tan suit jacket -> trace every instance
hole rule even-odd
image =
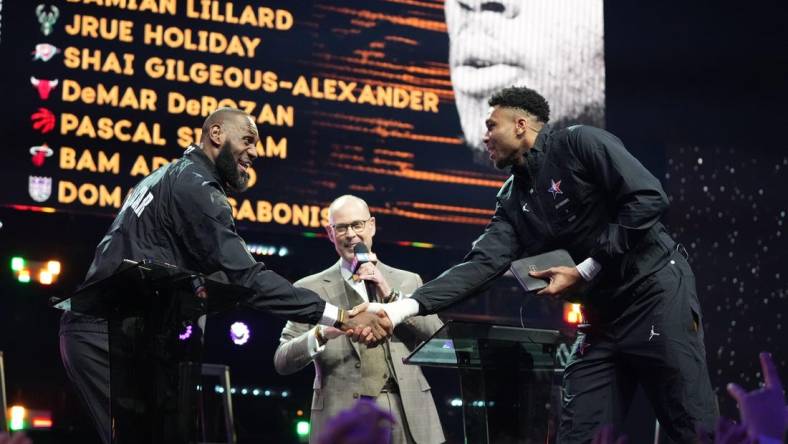
[[[338,337],[327,342],[325,349],[312,360],[308,348],[308,335],[312,333],[313,325],[288,321],[282,332],[279,345],[274,356],[275,369],[281,374],[291,374],[313,362],[315,368],[314,391],[312,403],[310,443],[315,443],[324,423],[339,412],[352,406],[358,400],[361,387],[361,369],[359,347],[364,347],[345,337]],[[429,337],[443,325],[436,315],[413,317],[398,325],[390,342],[390,349],[396,373],[405,416],[412,436],[417,443],[443,443],[445,439],[429,384],[418,366],[404,365],[401,360],[418,344]],[[318,293],[324,300],[343,308],[351,308],[346,294],[339,261],[335,265],[321,272],[299,280],[295,285],[310,289]],[[387,266],[380,262],[376,265],[391,286],[409,295],[423,283],[417,274]]]

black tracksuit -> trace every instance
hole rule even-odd
[[[674,441],[689,442],[695,438],[694,423],[701,422],[710,426],[716,415],[716,405],[709,381],[702,338],[701,317],[692,270],[659,220],[669,205],[659,181],[628,152],[618,138],[603,130],[583,125],[555,131],[547,124],[539,133],[534,147],[526,154],[524,167],[513,168],[512,175],[499,191],[494,216],[463,261],[416,291],[413,296],[420,304],[420,314],[433,313],[474,294],[506,271],[514,259],[560,248],[566,249],[577,263],[592,256],[603,268],[581,297],[590,325],[581,329],[564,376],[562,415],[559,439],[561,443],[589,442],[598,425],[621,422],[637,381],[643,384],[663,426]]]
[[[96,254],[82,287],[107,277],[116,271],[123,259],[146,260],[169,263],[190,271],[206,274],[222,271],[226,273],[231,283],[252,289],[255,293],[243,303],[293,321],[315,324],[321,320],[326,302],[310,290],[294,287],[286,280],[255,260],[247,250],[244,242],[236,232],[232,214],[222,183],[212,162],[199,148],[190,147],[181,158],[155,171],[139,183],[124,204],[109,230],[96,249]],[[105,320],[66,312],[62,317],[60,334],[61,354],[68,374],[85,401],[104,441],[109,442],[109,373],[107,324]]]

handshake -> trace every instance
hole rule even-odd
[[[370,347],[374,347],[381,344],[393,334],[394,324],[384,310],[368,310],[370,303],[364,303],[354,307],[351,311],[340,310],[338,320],[334,327],[328,327],[323,330],[323,334],[326,340],[344,335],[349,337],[355,342],[360,342]]]

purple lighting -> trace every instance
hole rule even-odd
[[[192,325],[187,325],[183,333],[179,334],[178,336],[180,340],[187,340],[192,334]]]
[[[230,327],[230,336],[233,342],[237,345],[242,345],[248,342],[250,335],[250,330],[246,324],[242,322],[234,322]]]

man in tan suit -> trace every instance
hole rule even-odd
[[[402,360],[413,348],[440,328],[443,324],[436,315],[411,318],[396,329],[392,338],[381,346],[370,348],[352,341],[336,328],[288,322],[282,332],[279,345],[274,358],[276,370],[281,374],[291,374],[314,362],[315,368],[314,393],[312,402],[310,443],[315,443],[322,427],[326,421],[341,411],[350,407],[359,399],[366,398],[374,401],[397,420],[392,429],[392,443],[440,443],[445,441],[430,387],[419,367],[403,364]],[[423,283],[417,274],[391,267],[380,262],[363,264],[354,275],[352,270],[355,245],[363,242],[370,251],[376,228],[366,203],[358,197],[346,195],[336,199],[329,208],[329,223],[326,230],[340,257],[339,261],[328,269],[300,280],[295,285],[313,290],[327,301],[348,309],[369,300],[364,282],[369,281],[375,287],[377,300],[388,301],[411,293]]]

